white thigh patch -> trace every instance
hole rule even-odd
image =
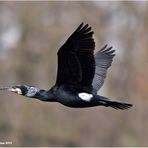
[[[82,100],[87,101],[89,102],[93,96],[92,94],[84,93],[79,93],[78,95]]]

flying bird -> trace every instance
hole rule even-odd
[[[97,92],[102,86],[106,77],[107,71],[110,66],[115,55],[114,50],[106,45],[94,55],[95,44],[93,36],[94,33],[91,28],[88,24],[81,23],[78,27],[67,40],[58,51],[57,56],[58,54],[58,69],[56,82],[54,86],[50,90],[46,90],[38,88],[33,86],[25,85],[18,85],[10,87],[1,88],[0,90],[5,90],[17,93],[17,94],[47,102],[58,102],[64,105],[69,107],[80,108],[88,107],[99,106],[111,107],[115,109],[127,109],[133,106],[131,104],[119,101],[112,100],[102,96],[98,95],[97,96]]]

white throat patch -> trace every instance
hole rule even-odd
[[[21,89],[17,88],[15,89],[18,94],[21,95],[22,95],[22,93]]]
[[[83,100],[89,102],[93,96],[92,94],[84,93],[79,93],[78,96]]]
[[[22,95],[22,92],[20,88],[11,88],[10,91],[14,92],[20,95]]]

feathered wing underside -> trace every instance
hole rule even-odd
[[[93,37],[93,32],[91,31],[91,27],[88,26],[88,24],[85,25],[84,26],[82,22],[79,26],[68,39],[63,46],[59,49],[58,54],[58,70],[56,84],[59,85],[63,84],[72,85],[78,87],[83,88],[89,91],[93,90],[92,89],[92,81],[94,76],[95,70],[95,61],[93,53],[94,53],[95,43]]]
[[[95,70],[95,74],[92,85],[93,85],[93,93],[96,94],[97,94],[97,92],[102,86],[106,77],[107,71],[110,66],[111,66],[114,55],[115,56],[114,52],[116,51],[111,49],[113,48],[111,47],[107,47],[107,45],[105,45],[102,49],[95,54],[95,59],[96,65]]]

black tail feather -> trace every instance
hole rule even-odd
[[[123,110],[131,108],[133,105],[128,103],[118,101],[110,100],[104,97],[100,96],[99,97],[99,103],[103,105],[103,106],[115,108],[113,109],[119,109]]]
[[[108,101],[106,105],[111,107],[115,109],[119,109],[123,110],[131,108],[133,105],[128,103],[121,102],[115,101]]]

